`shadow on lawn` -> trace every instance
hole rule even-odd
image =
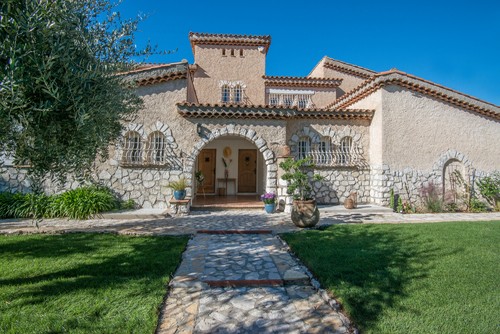
[[[8,297],[12,300],[17,300],[16,304],[20,305],[25,304],[42,303],[48,298],[59,295],[76,293],[87,290],[98,293],[98,290],[118,288],[133,282],[152,282],[173,273],[180,260],[179,255],[184,250],[185,238],[170,237],[139,238],[110,235],[90,234],[71,234],[62,236],[31,236],[26,239],[8,243],[0,246],[0,253],[8,258],[13,256],[21,258],[27,255],[35,259],[40,257],[42,262],[38,264],[44,274],[35,274],[24,277],[15,277],[7,279],[0,279],[0,286],[18,286],[17,292]],[[147,295],[158,286],[141,283],[140,291],[128,291],[135,294]],[[116,238],[127,238],[132,241],[125,243],[127,248],[117,243]],[[47,268],[42,267],[47,258],[55,258],[62,261],[55,263],[47,262]],[[171,240],[166,243],[165,238]],[[67,256],[67,259],[61,257]]]
[[[329,289],[339,299],[350,316],[361,329],[369,328],[379,317],[386,308],[401,308],[398,301],[408,295],[408,287],[411,282],[425,278],[433,266],[432,261],[438,256],[446,256],[443,251],[435,247],[430,240],[425,240],[416,233],[409,233],[400,229],[382,229],[375,225],[365,226],[353,226],[337,225],[328,228],[324,231],[316,231],[284,235],[285,239],[304,262],[320,280],[323,286]],[[419,315],[419,309],[406,310]],[[461,250],[457,249],[454,253]]]

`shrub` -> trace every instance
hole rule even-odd
[[[100,212],[112,210],[119,207],[119,204],[109,189],[103,187],[93,186],[88,186],[70,190],[58,195],[48,196],[44,194],[24,194],[0,193],[0,218],[27,218],[38,219],[45,218],[66,217],[74,219],[86,219]]]
[[[131,209],[135,209],[137,205],[136,204],[132,199],[128,199],[130,200],[120,202],[120,209],[131,210]]]
[[[471,199],[470,206],[470,211],[473,212],[483,212],[487,211],[487,206],[485,203],[474,197],[474,198]]]
[[[56,195],[50,205],[50,217],[67,217],[73,219],[87,219],[101,212],[108,211],[119,207],[119,203],[115,198],[110,190],[106,188],[97,186],[85,186],[65,192],[59,195]]]
[[[483,178],[477,181],[477,185],[479,189],[481,195],[487,200],[489,204],[493,206],[496,210],[500,210],[500,172],[496,171],[491,176]]]
[[[431,182],[427,186],[423,186],[420,190],[420,194],[424,204],[426,211],[435,213],[436,212],[443,212],[443,201],[440,195],[438,188]]]
[[[46,216],[51,200],[49,196],[42,194],[24,194],[18,193],[14,194],[6,192],[0,194],[0,218],[30,218],[39,219]]]
[[[0,193],[0,219],[10,218],[14,217],[14,213],[13,209],[15,205],[16,200],[18,200],[20,196],[24,196],[21,194],[14,194],[7,192],[2,192],[4,193]]]

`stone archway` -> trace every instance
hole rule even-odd
[[[264,163],[266,167],[266,192],[276,192],[277,186],[277,173],[278,169],[275,152],[270,148],[265,139],[264,139],[253,129],[237,125],[229,125],[224,127],[217,129],[203,135],[200,139],[194,146],[192,150],[185,159],[184,166],[184,173],[188,181],[192,184],[196,160],[201,150],[209,143],[217,139],[229,136],[240,137],[254,144],[261,153],[264,159]],[[192,196],[193,192],[192,185],[187,191],[188,196]]]
[[[464,189],[459,189],[461,182],[469,183],[469,181],[472,169],[472,165],[469,159],[463,154],[455,150],[448,150],[442,154],[437,162],[433,167],[438,183],[441,183],[442,195],[443,200],[456,202],[458,196],[461,196]],[[458,179],[462,177],[462,181]]]

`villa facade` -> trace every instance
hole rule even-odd
[[[100,181],[116,190],[125,199],[132,199],[142,207],[166,207],[172,191],[166,185],[184,176],[189,182],[188,199],[200,194],[206,195],[261,194],[266,191],[276,192],[282,201],[289,204],[291,199],[286,196],[286,185],[280,178],[279,162],[287,156],[311,157],[324,180],[314,184],[317,202],[327,204],[340,204],[355,190],[360,202],[388,205],[391,190],[414,202],[418,202],[421,189],[431,184],[439,188],[444,197],[453,187],[452,172],[458,170],[469,183],[500,168],[500,107],[397,70],[378,72],[325,57],[304,77],[268,76],[265,71],[266,58],[271,42],[270,36],[260,36],[190,33],[189,37],[194,55],[194,65],[185,61],[170,64],[145,66],[127,74],[126,78],[137,86],[137,91],[144,101],[144,108],[132,123],[126,124],[121,142],[111,148],[110,159],[97,167],[96,175]],[[22,173],[11,170],[3,176],[4,187],[22,188]],[[195,172],[202,172],[205,178],[203,184],[196,183]]]

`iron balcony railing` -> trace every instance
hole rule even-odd
[[[316,166],[323,167],[360,167],[366,164],[365,160],[362,154],[358,150],[354,149],[347,152],[339,150],[312,150],[307,153],[306,156],[310,157],[312,161]]]

